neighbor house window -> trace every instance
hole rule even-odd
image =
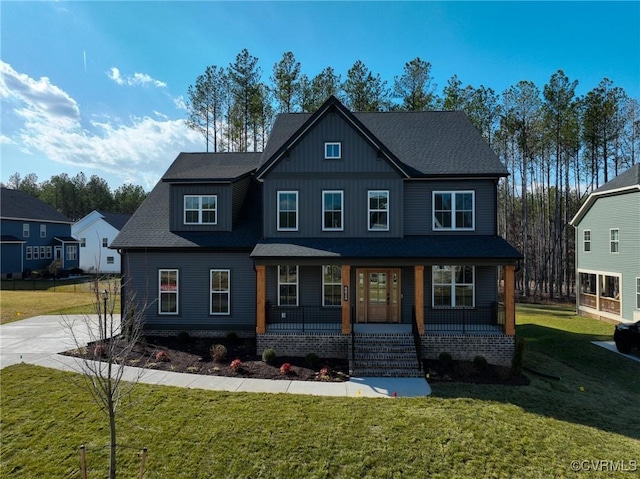
[[[455,266],[437,265],[432,267],[433,299],[433,308],[467,308],[474,307],[474,266]]]
[[[30,225],[28,224],[23,224],[23,237],[29,237],[30,233]]]
[[[158,314],[178,314],[179,272],[175,269],[159,269],[159,287]]]
[[[341,266],[335,265],[326,265],[322,267],[323,271],[323,306],[341,306],[341,301],[342,275]]]
[[[184,224],[217,224],[217,195],[184,195]]]
[[[278,191],[277,196],[277,206],[278,214],[277,227],[278,231],[298,231],[298,192],[294,191]]]
[[[40,238],[46,238],[47,232],[47,225],[43,224],[41,224],[40,227]]]
[[[640,277],[637,277],[636,280],[636,308],[639,309],[640,309]]]
[[[604,298],[608,298],[617,300],[620,299],[620,278],[616,276],[605,275],[599,275],[600,281],[600,297]]]
[[[433,192],[433,230],[474,230],[474,191],[462,191],[460,192]]]
[[[77,258],[77,245],[67,245],[66,250],[66,259],[69,260],[76,260]]]
[[[80,247],[84,248],[85,246],[86,248],[86,238],[80,238]]]
[[[26,249],[26,260],[31,260],[32,258],[32,248],[31,246],[27,246]]]
[[[40,249],[40,258],[42,259],[46,259],[46,248],[45,246],[41,246]]]
[[[369,231],[385,231],[389,230],[389,190],[377,190],[375,191],[368,191],[368,214],[369,222],[368,227]]]
[[[584,230],[583,235],[583,248],[584,252],[590,252],[591,250],[591,230]]]
[[[230,270],[212,269],[210,272],[210,314],[215,315],[226,315],[230,314]]]
[[[108,247],[108,238],[102,238],[102,247]]]
[[[343,191],[323,191],[323,231],[339,231],[343,230]]]
[[[278,268],[278,291],[279,289],[278,302],[279,306],[298,306],[298,276],[299,270],[297,265],[280,265]]]
[[[33,258],[34,260],[38,260],[39,258],[39,248],[38,246],[34,246],[33,249]]]
[[[596,283],[596,274],[579,272],[580,286],[580,293],[595,295],[597,286]]]
[[[611,229],[610,232],[610,252],[613,253],[619,253],[619,229]]]
[[[325,159],[341,159],[341,142],[325,142]]]
[[[52,257],[52,248],[51,246],[47,246],[46,249],[46,257],[47,259],[51,259]]]
[[[114,256],[107,256],[106,262],[108,263],[106,264],[114,264]]]

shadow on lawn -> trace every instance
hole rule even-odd
[[[536,325],[527,324],[517,327],[517,336],[526,339],[524,366],[536,371],[561,378],[556,380],[527,373],[531,380],[531,385],[518,387],[462,384],[432,384],[433,397],[458,398],[462,397],[513,404],[529,412],[634,438],[640,440],[640,416],[637,412],[637,399],[640,395],[640,364],[591,343],[591,341],[611,340],[611,336],[574,333]]]

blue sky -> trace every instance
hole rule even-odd
[[[265,82],[284,52],[292,51],[309,78],[331,65],[343,77],[357,59],[391,85],[406,63],[417,56],[429,62],[439,92],[454,73],[466,85],[491,87],[499,94],[522,79],[534,81],[541,90],[552,74],[562,68],[570,78],[579,80],[578,94],[585,94],[606,76],[636,99],[640,98],[640,2],[202,2],[1,2],[0,7],[0,150],[1,160],[0,181],[6,182],[12,173],[37,173],[40,182],[64,171],[72,176],[80,172],[105,178],[114,190],[126,181],[150,189],[180,151],[200,151],[204,147],[200,136],[185,128],[183,102],[188,87],[208,65],[227,66],[244,47],[258,58]]]

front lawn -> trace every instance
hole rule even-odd
[[[137,477],[137,451],[144,446],[149,449],[147,478],[397,478],[574,477],[571,461],[627,461],[621,465],[627,468],[640,459],[640,416],[637,403],[640,396],[640,364],[590,344],[591,339],[610,339],[612,325],[575,317],[567,311],[529,306],[518,309],[518,334],[528,339],[524,365],[562,378],[558,381],[531,375],[531,385],[515,387],[489,385],[433,384],[434,397],[409,399],[330,398],[303,396],[212,392],[140,384],[119,416],[120,477]],[[90,477],[104,477],[107,466],[108,428],[106,418],[98,412],[85,391],[69,385],[71,374],[19,364],[2,370],[2,423],[1,472],[8,477],[80,477],[78,445],[87,444]],[[630,472],[608,471],[606,477],[631,477]],[[594,476],[594,471],[584,471],[583,477]]]

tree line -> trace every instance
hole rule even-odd
[[[94,210],[116,213],[133,214],[148,195],[140,185],[125,184],[112,191],[108,184],[103,178],[93,175],[87,180],[85,174],[81,172],[72,177],[65,173],[53,176],[48,180],[38,183],[38,178],[36,174],[32,173],[27,174],[23,179],[18,172],[11,175],[6,185],[7,188],[19,190],[39,199],[50,205],[73,221],[77,221]]]
[[[268,82],[264,82],[258,58],[243,49],[228,66],[210,65],[187,90],[187,125],[202,134],[206,151],[262,151],[277,113],[314,112],[331,95],[336,95],[351,111],[393,111],[460,110],[465,112],[512,174],[499,183],[499,232],[523,253],[524,258],[518,272],[518,289],[524,296],[570,297],[575,289],[574,234],[569,222],[588,194],[637,162],[640,149],[640,110],[638,99],[632,98],[611,80],[605,77],[585,95],[576,95],[578,80],[569,78],[559,69],[542,87],[524,79],[501,93],[485,85],[466,85],[455,75],[448,79],[440,94],[431,72],[431,63],[419,58],[408,61],[390,84],[358,59],[343,77],[329,65],[312,78],[305,74],[292,52],[286,52],[272,67]]]

